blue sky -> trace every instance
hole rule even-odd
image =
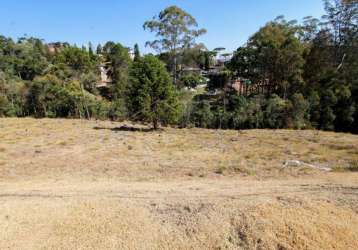
[[[282,14],[288,19],[295,19],[299,20],[308,15],[319,17],[324,13],[322,0],[183,0],[57,0],[1,0],[0,7],[0,34],[16,38],[26,35],[41,38],[48,42],[57,41],[67,41],[78,45],[87,44],[89,40],[94,44],[103,43],[109,40],[120,42],[124,45],[131,46],[137,42],[142,50],[149,51],[143,47],[146,41],[153,39],[153,35],[143,30],[142,26],[144,22],[160,12],[164,8],[171,5],[177,5],[190,13],[197,19],[199,26],[207,29],[208,33],[197,41],[204,43],[210,49],[217,47],[224,47],[231,52],[241,45],[256,31],[267,22]]]

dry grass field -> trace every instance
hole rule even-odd
[[[165,128],[159,131],[147,131],[143,126],[105,121],[27,119],[0,119],[0,249],[358,249],[358,136],[341,133],[310,131],[276,130],[223,131],[198,129],[185,129]],[[306,164],[285,166],[285,161],[299,161]],[[328,171],[310,168],[307,164],[332,169]]]

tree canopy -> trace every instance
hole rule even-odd
[[[164,64],[154,56],[148,55],[141,60],[134,62],[130,70],[130,84],[128,90],[128,108],[132,114],[131,118],[135,120],[140,120],[150,122],[153,124],[153,128],[157,129],[160,123],[166,124],[176,122],[179,116],[180,108],[177,95],[173,85],[172,85],[170,76],[167,71]]]
[[[206,33],[206,29],[197,29],[198,24],[194,17],[177,6],[170,6],[161,11],[158,16],[144,23],[143,28],[155,33],[155,37],[159,38],[153,41],[149,41],[145,44],[160,52],[168,52],[173,63],[173,68],[172,70],[174,78],[174,82],[176,82],[177,76],[178,55],[183,49],[191,47],[195,44],[195,38]]]

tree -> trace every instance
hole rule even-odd
[[[96,54],[98,55],[102,54],[102,45],[100,44],[98,44],[96,50]]]
[[[247,99],[243,96],[238,96],[234,98],[235,102],[235,108],[233,112],[233,115],[232,120],[234,128],[239,129],[244,129],[247,124],[248,117],[247,113],[248,107],[248,103]]]
[[[61,63],[65,64],[71,68],[75,71],[80,72],[88,72],[94,65],[87,51],[78,48],[74,46],[70,46],[65,48],[60,52],[61,53],[56,54],[54,61],[57,64],[61,64]]]
[[[237,76],[247,78],[253,81],[254,83],[265,80],[269,80],[270,84],[274,85],[272,92],[286,99],[292,94],[302,89],[304,83],[302,77],[304,62],[303,54],[304,48],[297,36],[298,28],[293,22],[288,22],[281,18],[279,18],[274,21],[270,22],[251,37],[246,46],[238,49],[229,64],[229,68],[237,74]]]
[[[309,106],[308,113],[311,124],[314,128],[318,128],[319,127],[320,119],[320,97],[317,91],[312,91],[308,96],[308,100]]]
[[[350,0],[325,0],[325,5],[326,15],[323,16],[320,28],[314,37],[309,42],[309,50],[305,59],[304,78],[308,87],[308,93],[316,93],[320,102],[320,110],[315,112],[316,108],[310,107],[311,119],[316,123],[318,119],[319,127],[323,129],[333,129],[341,131],[354,131],[358,124],[358,113],[355,107],[358,97],[358,11],[358,6],[356,1]],[[311,115],[313,111],[316,115]]]
[[[140,56],[141,58],[139,47],[137,43],[134,45],[134,61],[136,61],[140,60]]]
[[[173,85],[172,86],[170,75],[166,70],[165,66],[159,59],[152,55],[147,55],[141,60],[133,63],[130,69],[130,84],[128,88],[127,103],[128,101],[128,110],[131,112],[133,120],[139,120],[153,123],[154,130],[158,129],[159,123],[166,124],[174,122],[178,119],[180,112],[180,107],[176,92]]]
[[[283,128],[285,124],[285,112],[286,104],[285,100],[274,94],[267,100],[267,104],[264,112],[265,118],[266,126],[270,128],[275,129]]]
[[[89,42],[88,45],[88,52],[91,59],[94,59],[93,47],[91,42]]]
[[[292,120],[294,128],[297,129],[305,128],[307,124],[305,124],[307,116],[307,112],[309,108],[309,104],[308,102],[301,93],[295,93],[292,97],[290,102],[291,106],[290,105],[291,110],[289,110],[291,113]]]
[[[41,40],[33,38],[20,38],[18,43],[14,47],[12,62],[14,68],[15,74],[19,75],[22,79],[27,80],[33,80],[36,75],[41,75],[48,64],[47,59],[45,56],[45,50]]]
[[[144,22],[143,28],[152,32],[155,32],[155,34],[158,39],[145,44],[160,52],[169,52],[171,58],[173,63],[172,74],[173,74],[174,84],[176,84],[178,67],[178,60],[179,54],[183,49],[191,47],[195,42],[195,38],[207,32],[205,29],[197,29],[198,24],[193,16],[176,6],[170,6],[159,13],[158,17],[154,17],[152,20]]]
[[[247,109],[247,116],[248,128],[261,128],[263,127],[264,117],[264,112],[262,111],[263,105],[263,98],[260,96],[256,96],[252,98],[251,98],[248,104]]]
[[[182,53],[181,54],[181,63],[187,67],[201,68],[202,70],[205,66],[205,55],[207,51],[206,47],[202,44],[198,44],[189,48],[183,49]]]
[[[209,101],[207,100],[202,100],[194,103],[191,119],[195,125],[200,127],[207,128],[211,127],[211,126],[213,122],[214,115],[211,110],[211,106]]]
[[[320,128],[324,130],[333,130],[334,128],[334,122],[336,118],[336,116],[334,113],[334,107],[337,103],[337,98],[334,93],[331,89],[330,89],[323,91],[321,98],[321,104],[320,102],[321,107],[320,124]]]
[[[110,96],[114,99],[124,98],[124,91],[128,82],[128,71],[131,64],[131,61],[128,48],[124,47],[120,43],[108,42],[104,45],[102,50],[102,54],[106,62],[108,62],[109,70],[108,74],[113,83],[110,92]]]
[[[181,84],[186,87],[190,89],[195,89],[197,86],[198,85],[204,82],[204,78],[201,75],[193,73],[191,74],[187,74],[183,75],[180,79]]]

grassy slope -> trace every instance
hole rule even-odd
[[[160,132],[143,132],[121,131],[117,129],[124,124],[105,122],[69,120],[0,119],[0,163],[2,167],[0,173],[0,180],[15,180],[32,178],[49,179],[55,179],[82,178],[91,180],[95,179],[140,180],[206,177],[235,176],[251,176],[255,178],[271,178],[305,175],[311,175],[315,172],[306,168],[296,168],[284,169],[283,162],[287,160],[298,160],[322,166],[335,167],[346,167],[358,160],[358,136],[328,132],[277,130],[220,131],[216,130],[192,129],[175,129],[167,128]]]
[[[0,119],[0,239],[0,249],[149,249],[227,248],[274,249],[353,249],[358,243],[358,174],[351,172],[327,173],[302,167],[282,168],[284,160],[299,160],[318,165],[339,168],[352,166],[358,159],[358,136],[326,132],[277,130],[225,131],[167,128],[159,132],[122,131],[119,123],[71,120]]]

